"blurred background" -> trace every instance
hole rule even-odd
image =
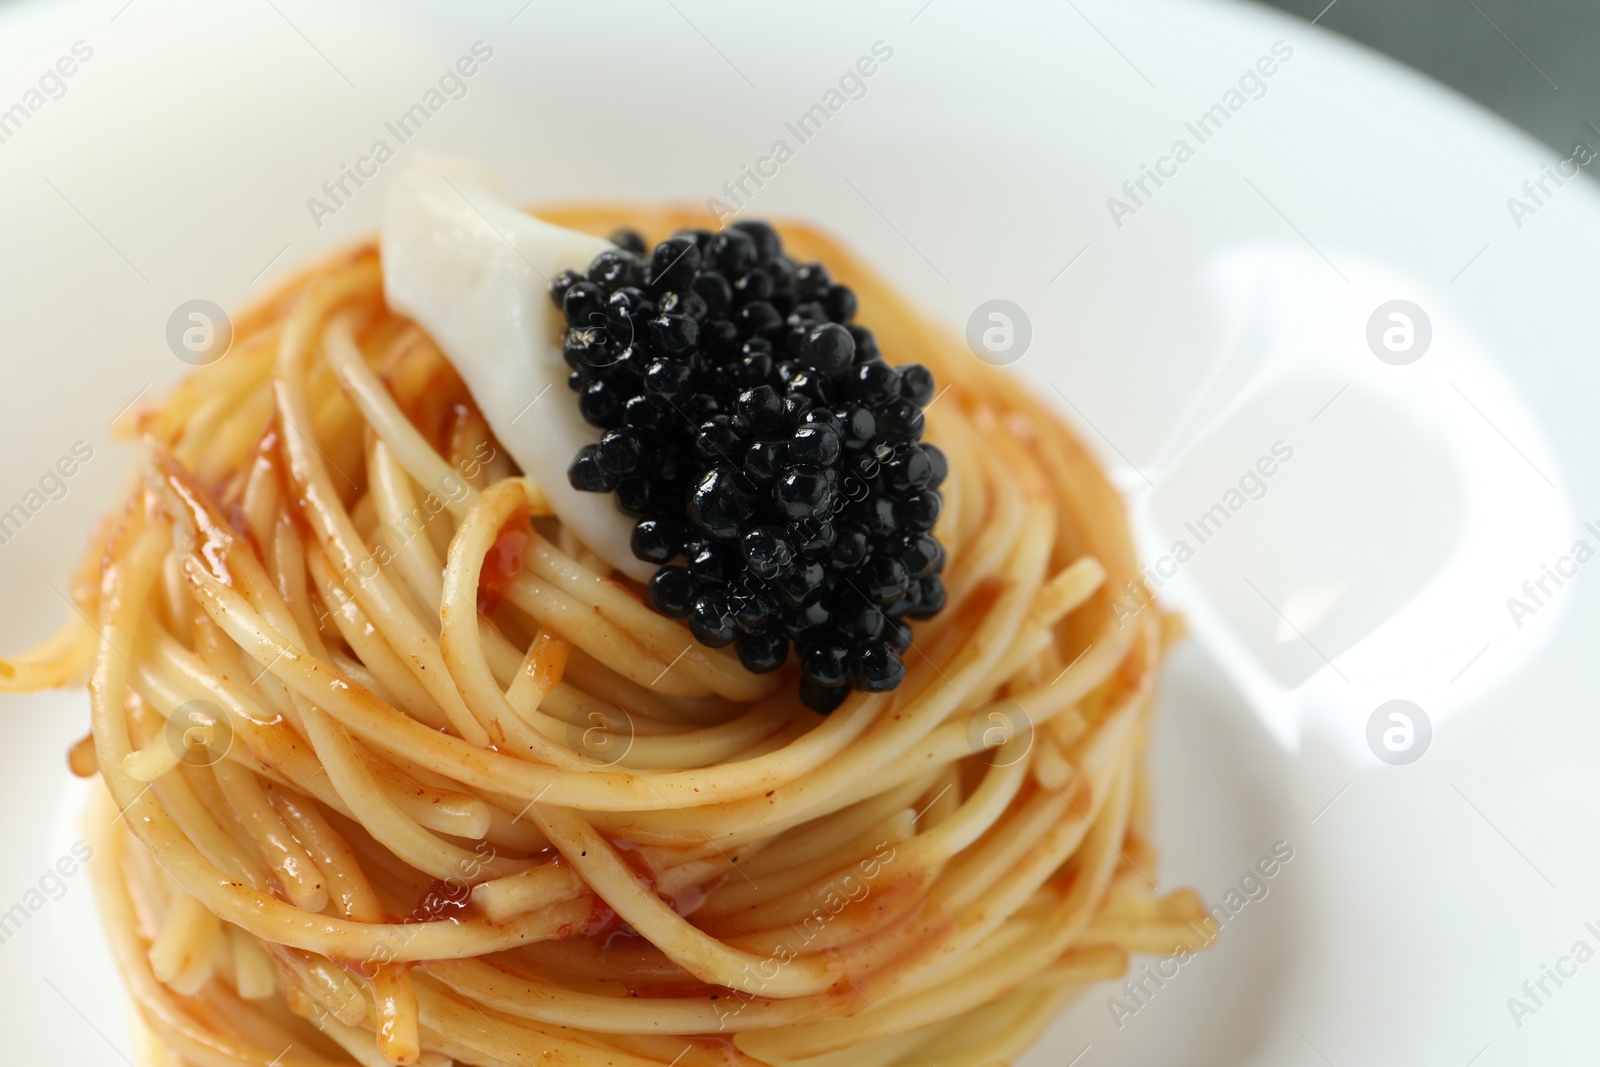
[[[1383,52],[1471,98],[1565,154],[1581,139],[1593,145],[1600,136],[1600,69],[1593,60],[1600,39],[1600,4],[1590,0],[1332,0],[1273,0],[1268,4]]]

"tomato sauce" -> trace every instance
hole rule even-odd
[[[477,594],[477,610],[484,614],[491,614],[502,601],[505,589],[521,570],[532,529],[528,510],[524,507],[517,510],[506,520],[484,558]]]

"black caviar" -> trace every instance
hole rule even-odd
[[[562,347],[581,414],[605,434],[575,456],[568,473],[575,489],[613,493],[620,509],[635,519],[632,552],[659,568],[648,584],[650,600],[661,612],[685,620],[697,640],[714,648],[734,644],[745,667],[758,673],[779,669],[795,649],[800,664],[800,698],[815,711],[830,712],[854,689],[885,692],[901,682],[912,631],[905,620],[930,617],[944,606],[943,549],[929,532],[939,517],[948,463],[936,447],[921,442],[925,408],[936,394],[933,375],[922,365],[885,363],[872,332],[853,322],[858,300],[819,263],[798,264],[786,257],[778,234],[766,223],[748,220],[721,230],[681,230],[651,248],[634,231],[620,231],[584,273],[562,272],[549,287],[569,326]]]

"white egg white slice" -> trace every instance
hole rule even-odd
[[[509,204],[497,175],[466,161],[440,156],[416,156],[397,177],[388,198],[380,237],[387,303],[425,328],[459,372],[494,433],[525,472],[542,488],[562,522],[613,568],[643,581],[656,569],[634,557],[630,546],[632,521],[620,512],[611,494],[581,492],[570,486],[566,470],[581,447],[597,441],[601,432],[584,421],[565,382],[569,372],[558,347],[565,322],[547,294],[547,283],[565,268],[582,272],[599,252],[613,247],[608,241],[547,223]]]

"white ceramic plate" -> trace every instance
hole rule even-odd
[[[59,593],[91,521],[123,485],[128,456],[108,441],[110,419],[184,370],[164,343],[168,315],[194,297],[230,306],[304,257],[373,229],[394,163],[334,202],[321,190],[383,139],[398,151],[454,151],[503,170],[518,198],[733,199],[722,187],[761,166],[764,184],[745,183],[746,212],[805,216],[839,232],[959,331],[984,301],[1007,299],[1028,317],[1029,347],[1000,353],[1080,426],[1124,483],[1151,566],[1198,635],[1171,663],[1154,757],[1162,879],[1232,908],[1218,947],[1135,998],[1109,986],[1084,996],[1026,1064],[1444,1065],[1576,1062],[1591,1047],[1600,964],[1575,964],[1574,942],[1598,948],[1600,865],[1589,845],[1600,807],[1589,651],[1600,632],[1593,576],[1567,558],[1594,512],[1595,368],[1588,351],[1600,200],[1559,156],[1424,80],[1320,30],[1250,7],[1211,3],[973,4],[947,0],[767,7],[670,0],[593,7],[507,0],[460,13],[429,5],[98,1],[12,4],[0,14],[0,108],[32,108],[0,145],[0,334],[9,386],[0,396],[0,512],[17,502],[80,440],[94,452],[0,548],[0,644],[15,649],[47,633],[69,610]],[[121,1063],[129,1051],[122,996],[100,940],[85,874],[49,874],[77,838],[83,788],[65,778],[62,751],[86,724],[81,693],[6,700],[6,773],[0,777],[0,1010],[9,1062]],[[1404,766],[1381,763],[1366,740],[1373,710],[1394,698],[1415,702],[1432,724],[1427,752]],[[388,128],[480,40],[494,53],[402,144]],[[1260,884],[1245,876],[1280,841],[1294,858]],[[839,106],[803,138],[790,127],[816,103]],[[1369,318],[1392,299],[1415,304],[1408,321]],[[1546,966],[1576,972],[1531,996]],[[840,80],[878,45],[872,76]],[[782,139],[793,157],[763,163]]]

